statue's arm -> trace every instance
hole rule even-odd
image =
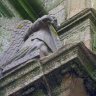
[[[40,20],[38,18],[32,25],[29,29],[24,37],[24,41],[26,41],[31,34],[39,30],[40,26],[42,25]]]
[[[39,29],[42,25],[43,23],[41,19],[40,18],[36,20],[33,24],[31,28],[31,32],[36,32],[38,29],[39,31]]]
[[[26,41],[26,37],[27,38],[33,33],[37,31],[44,25],[41,19],[40,18],[38,19],[34,22],[25,36],[24,40],[25,39]]]
[[[33,24],[31,28],[32,31],[34,32],[38,30],[40,29],[38,28],[45,27],[43,26],[48,25],[48,22],[52,21],[50,16],[49,15],[46,15],[42,16],[42,17],[37,19]]]
[[[28,36],[34,32],[38,31],[40,28],[47,26],[50,24],[52,24],[56,26],[57,26],[57,19],[54,17],[49,15],[45,15],[35,21],[31,27],[30,30],[27,35]]]

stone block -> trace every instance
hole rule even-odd
[[[68,5],[67,9],[68,13],[67,19],[70,18],[78,13],[86,8],[90,8],[91,6],[91,1],[89,0],[68,0],[68,4],[67,7]]]
[[[67,21],[65,23],[64,27],[60,29],[58,33],[60,33],[60,38],[63,43],[63,45],[73,44],[74,43],[78,43],[82,41],[86,46],[88,48],[91,50],[94,50],[94,48],[92,47],[96,46],[96,44],[94,44],[96,41],[96,39],[94,39],[95,37],[96,31],[95,33],[96,27],[96,26],[94,22],[95,20],[94,16],[96,15],[93,11],[92,13],[93,8],[92,11],[89,7],[89,9],[86,9],[82,11],[77,15],[73,17]],[[82,14],[84,15],[81,15]],[[93,14],[95,15],[92,15]]]

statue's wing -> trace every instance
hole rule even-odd
[[[24,42],[24,38],[27,33],[28,35],[28,31],[29,32],[32,25],[32,22],[28,20],[22,20],[24,21],[20,21],[18,25],[16,27],[12,35],[12,42],[11,40],[10,46],[4,53],[4,55],[3,53],[0,59],[0,67],[3,68],[3,67],[11,62],[15,55],[19,50]]]

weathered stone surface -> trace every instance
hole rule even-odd
[[[92,42],[91,37],[91,32],[90,27],[91,23],[90,25],[90,20],[89,19],[85,21],[84,21],[80,24],[78,25],[66,32],[64,32],[64,34],[60,36],[61,40],[62,40],[64,45],[74,43],[80,43],[78,42],[83,41],[88,48],[91,49],[91,40]]]
[[[79,63],[82,67],[78,68],[80,69],[84,66],[85,73],[86,72],[88,72],[88,74],[92,74],[95,73],[92,71],[95,71],[94,66],[91,64],[92,65],[90,68],[88,67],[90,64],[91,62],[91,60],[89,64],[88,61],[89,63],[89,59],[86,59],[85,53],[83,53],[83,48],[82,50],[83,46],[79,44],[74,46],[68,47],[63,49],[58,51],[58,52],[53,54],[49,59],[47,58],[42,58],[44,59],[40,62],[36,62],[32,61],[34,62],[29,61],[29,63],[25,64],[19,68],[14,70],[15,71],[8,74],[2,78],[0,80],[0,94],[2,94],[2,96],[8,96],[8,95],[18,91],[19,90],[31,84],[35,84],[33,83],[39,80],[37,79],[43,78],[44,81],[51,76],[47,77],[46,77],[47,75],[54,70],[55,70],[61,67],[61,66],[65,66],[67,65],[67,63],[71,61],[71,62],[75,60],[74,59],[78,58],[76,59],[80,62]],[[94,79],[94,76],[90,75],[93,77],[90,77]],[[50,69],[49,66],[46,66],[49,64],[50,65]],[[66,58],[66,59],[64,58],[65,56]],[[68,65],[71,66],[71,65],[72,64]],[[67,68],[66,66],[65,69],[64,70]],[[80,88],[82,89],[81,86]],[[54,64],[53,62],[54,60]],[[77,64],[76,66],[78,66]],[[91,70],[89,69],[91,68]],[[89,72],[91,71],[91,73]],[[18,94],[17,96],[19,96]],[[71,53],[73,54],[70,54]],[[45,75],[46,73],[46,76]]]
[[[83,79],[89,79],[89,78],[94,82],[94,86],[90,85],[92,89],[96,89],[95,85],[96,87],[96,56],[91,51],[87,49],[88,48],[92,50],[92,46],[90,45],[93,38],[91,38],[92,35],[95,39],[95,23],[94,12],[91,10],[93,9],[88,9],[88,10],[80,13],[79,16],[72,18],[69,21],[65,22],[65,26],[63,26],[61,30],[59,30],[60,39],[64,42],[63,43],[64,46],[56,52],[44,58],[43,58],[39,61],[30,60],[30,61],[23,63],[23,65],[18,67],[14,70],[9,73],[5,74],[4,77],[0,78],[0,95],[3,96],[19,96],[24,93],[24,94],[29,91],[28,90],[29,86],[33,87],[31,91],[33,96],[39,96],[37,95],[45,96],[49,93],[50,95],[48,96],[78,96],[76,95],[80,94],[80,96],[86,96],[85,88],[83,82],[84,82]],[[75,78],[74,75],[70,76],[67,76],[67,72],[73,72],[73,70],[78,74]],[[78,44],[76,43],[81,42],[82,40],[84,44],[80,43]],[[15,50],[13,46],[11,50]],[[17,41],[17,45],[19,46],[18,43]],[[38,90],[34,89],[37,88]],[[62,76],[63,78],[63,79],[61,78]],[[35,92],[32,91],[36,90],[35,91]],[[40,86],[42,85],[43,87]],[[25,90],[24,92],[22,91]],[[61,87],[60,85],[61,83]]]
[[[96,29],[95,22],[94,23],[95,19],[94,17],[96,15],[96,14],[95,14],[93,9],[85,9],[84,11],[80,11],[82,12],[77,15],[73,17],[67,21],[65,23],[64,27],[60,29],[58,33],[60,33],[60,38],[63,43],[63,45],[74,43],[77,43],[81,41],[85,43],[83,44],[87,45],[85,46],[91,50],[93,50],[93,41],[95,40],[93,40],[95,37],[94,38],[95,34],[92,34],[96,32],[94,30]],[[94,14],[94,16],[93,15],[91,14]]]
[[[13,69],[27,61],[35,58],[35,59],[39,58],[38,59],[51,53],[54,52],[61,47],[62,47],[61,43],[59,39],[58,35],[57,35],[55,30],[50,24],[54,24],[52,25],[57,26],[57,21],[55,17],[49,15],[45,15],[38,19],[32,24],[32,22],[28,20],[24,20],[20,22],[19,23],[14,30],[13,37],[14,37],[9,48],[4,53],[0,59],[0,63],[1,63],[0,67],[3,71],[0,73],[4,74]],[[52,30],[51,30],[52,28],[54,29]]]
[[[66,17],[66,11],[67,1],[65,0],[63,1],[54,8],[49,11],[49,14],[51,14],[57,18],[59,24],[63,23],[65,21]]]
[[[92,8],[96,9],[96,0],[91,0],[91,2]]]
[[[91,6],[91,1],[89,0],[68,0],[68,8],[67,6],[68,10],[67,8],[68,12],[68,17],[66,18],[69,18],[75,15],[86,8],[90,8]]]
[[[57,96],[88,96],[88,95],[85,88],[84,84],[83,79],[77,77],[71,74],[72,75],[68,74],[65,74],[64,78],[62,80],[61,85],[61,89],[60,87],[61,91],[60,95]]]
[[[4,52],[9,46],[12,39],[12,32],[13,32],[15,27],[18,21],[19,23],[20,19],[18,19],[14,17],[15,18],[10,19],[6,18],[0,18],[0,52],[1,54],[4,53]]]

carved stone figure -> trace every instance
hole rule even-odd
[[[13,69],[23,63],[27,61],[28,60],[35,58],[35,59],[40,58],[49,54],[50,53],[51,53],[57,50],[60,46],[57,49],[56,40],[60,42],[58,38],[51,32],[50,27],[51,25],[49,24],[54,24],[52,25],[57,26],[57,21],[55,17],[47,15],[44,16],[38,19],[32,24],[30,21],[26,20],[20,22],[14,31],[15,34],[13,36],[15,39],[12,41],[11,46],[3,55],[0,61],[2,65],[1,68],[3,73],[7,72],[9,70]],[[9,54],[11,50],[11,54],[8,55],[8,52]],[[7,51],[7,55],[6,57],[6,53]],[[5,57],[5,61],[3,61],[4,59]],[[27,25],[29,24],[30,26]],[[13,48],[13,52],[12,50]]]

